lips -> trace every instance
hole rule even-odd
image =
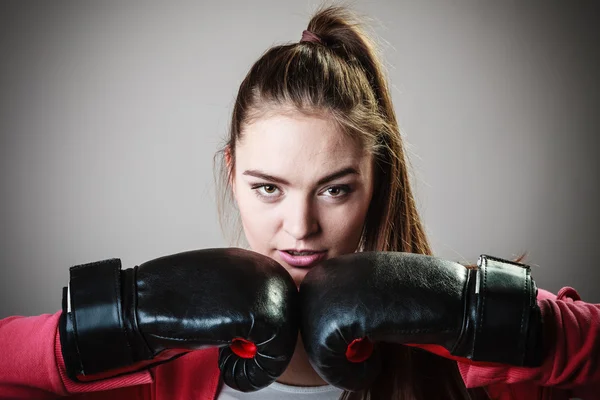
[[[303,268],[307,268],[312,266],[324,259],[327,255],[327,251],[303,251],[287,250],[289,251],[278,250],[279,254],[282,259],[288,264],[294,267]]]

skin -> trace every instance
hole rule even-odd
[[[326,251],[326,259],[356,251],[373,192],[373,157],[357,142],[341,132],[331,120],[325,117],[308,116],[298,113],[278,113],[259,119],[243,128],[242,139],[236,146],[236,164],[232,179],[232,189],[240,212],[244,233],[252,250],[275,259],[288,271],[298,286],[310,268],[300,268],[287,264],[278,251],[289,249],[309,249]],[[286,384],[304,386],[326,385],[311,367],[300,339],[287,371],[277,380]],[[326,182],[321,182],[324,178],[344,170],[346,172]]]

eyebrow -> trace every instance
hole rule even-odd
[[[352,167],[347,167],[328,175],[320,179],[316,184],[321,185],[342,177],[353,174],[359,175],[358,170]],[[282,178],[267,174],[259,170],[247,170],[243,172],[243,175],[247,175],[273,182],[285,185],[289,185],[289,182]]]

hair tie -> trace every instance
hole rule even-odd
[[[305,42],[303,41],[310,42],[315,42],[324,45],[324,43],[321,38],[317,35],[305,29],[302,33],[302,37],[300,41],[301,42]]]

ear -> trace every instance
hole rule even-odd
[[[228,143],[225,147],[224,152],[224,156],[229,180],[228,184],[229,184],[232,190],[235,200],[237,201],[235,189],[235,181],[234,177],[235,173],[233,170],[232,157],[232,151],[231,147]]]
[[[227,144],[224,149],[224,155],[227,168],[230,172],[231,168],[231,160],[232,162],[231,155],[231,148],[230,144]]]

